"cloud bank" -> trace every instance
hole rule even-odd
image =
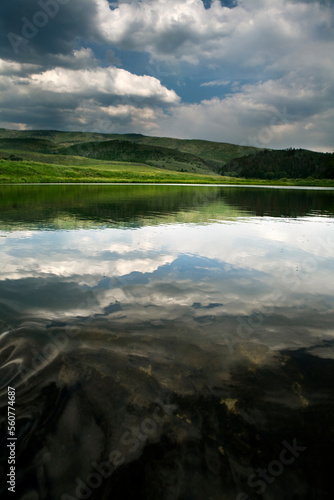
[[[204,139],[272,147],[303,147],[331,152],[334,146],[333,135],[334,100],[332,55],[334,47],[333,6],[332,1],[258,0],[220,1],[182,0],[152,0],[111,2],[104,0],[15,0],[0,7],[0,125],[9,127],[74,129],[107,132],[142,132],[150,134]]]

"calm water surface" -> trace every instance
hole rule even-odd
[[[0,437],[1,497],[26,500],[111,499],[168,500],[333,499],[332,460],[334,441],[334,190],[167,186],[0,186],[0,378],[1,432]],[[16,388],[16,495],[8,491],[7,386]]]

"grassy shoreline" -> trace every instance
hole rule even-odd
[[[62,184],[66,183],[75,184],[117,183],[136,184],[140,183],[149,184],[159,184],[163,183],[178,184],[249,185],[264,186],[334,187],[334,179],[287,179],[273,180],[249,179],[217,175],[197,174],[168,170],[141,164],[118,162],[99,162],[80,158],[80,162],[69,165],[39,162],[26,160],[20,161],[0,160],[0,185],[17,184]]]

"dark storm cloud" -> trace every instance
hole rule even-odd
[[[168,0],[130,0],[114,2],[103,0],[14,0],[0,4],[0,127],[14,127],[51,128],[144,133],[148,130],[160,135],[207,139],[272,147],[304,147],[330,151],[333,146],[332,134],[334,114],[333,99],[333,53],[334,31],[332,0]],[[154,75],[151,79],[143,75]]]
[[[9,2],[0,2],[0,57],[9,60],[24,62],[40,62],[50,54],[56,55],[61,54],[66,55],[71,53],[76,46],[77,38],[86,39],[94,38],[95,25],[91,23],[96,13],[96,2],[88,0],[13,0]]]
[[[227,7],[232,8],[237,6],[237,0],[220,0],[220,2],[223,7]],[[202,0],[204,5],[206,9],[210,8],[213,2],[213,0]]]

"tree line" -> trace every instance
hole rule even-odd
[[[334,153],[319,153],[301,149],[290,148],[283,150],[263,150],[254,154],[234,159],[220,169],[220,174],[229,176],[272,180],[288,178],[293,179],[304,179],[308,178],[321,179],[334,179]]]

